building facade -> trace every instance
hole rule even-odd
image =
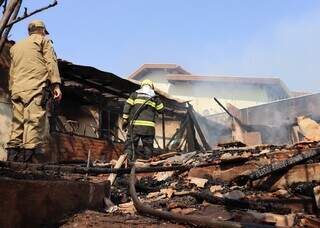
[[[155,87],[170,95],[174,98],[190,102],[196,111],[202,115],[206,116],[224,111],[214,102],[213,97],[216,97],[221,103],[225,105],[229,103],[239,108],[244,108],[266,103],[291,97],[290,92],[284,83],[278,78],[239,77],[227,76],[204,76],[194,75],[184,69],[180,66],[173,64],[144,64],[139,69],[129,76],[129,79],[134,80],[141,81],[145,79],[150,79],[155,83]]]

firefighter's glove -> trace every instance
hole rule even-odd
[[[125,131],[127,130],[128,124],[128,120],[124,119],[122,123],[122,130]]]

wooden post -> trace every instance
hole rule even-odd
[[[125,161],[127,157],[127,154],[122,154],[119,158],[114,167],[115,168],[120,168]],[[113,173],[108,177],[108,179],[110,182],[110,186],[112,186],[117,176],[117,174]]]
[[[189,104],[188,112],[189,116],[190,116],[195,128],[196,129],[202,143],[204,148],[207,150],[211,150],[211,146],[208,144],[202,131],[198,122],[197,121],[197,120],[193,112],[193,108],[192,105]]]
[[[166,151],[166,139],[165,136],[166,138],[165,129],[165,116],[163,112],[162,115],[162,130],[163,144],[163,150]]]
[[[194,127],[191,119],[190,116],[188,116],[187,131],[186,137],[187,141],[187,151],[189,152],[197,150],[196,145],[196,139]]]

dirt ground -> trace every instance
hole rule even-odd
[[[186,226],[170,223],[136,215],[111,215],[104,213],[93,211],[85,211],[75,215],[71,217],[60,227],[65,228],[82,228],[87,227],[104,228],[108,227],[109,228],[157,228],[161,227],[172,228],[177,228],[190,227]]]

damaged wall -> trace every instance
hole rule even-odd
[[[50,157],[49,158],[51,162],[72,161],[86,161],[88,158],[88,154],[90,150],[90,160],[92,161],[96,160],[109,161],[113,159],[118,159],[122,151],[122,145],[109,142],[107,139],[100,139],[73,135],[60,133],[52,133],[49,142],[46,147],[46,151],[47,151]]]
[[[99,136],[99,111],[98,107],[91,105],[85,105],[75,104],[72,100],[65,99],[63,104],[58,108],[61,110],[61,114],[59,117],[65,127],[67,132],[83,136],[93,137],[98,138]]]
[[[296,118],[299,116],[307,116],[317,121],[320,121],[320,93],[316,94],[308,95],[295,98],[287,99],[275,102],[250,108],[242,109],[240,112],[240,118],[244,123],[252,126],[256,130],[260,131],[262,134],[262,139],[264,143],[275,144],[282,144],[291,143],[290,136],[292,127],[296,122]]]
[[[292,127],[296,122],[296,118],[299,116],[307,116],[316,121],[320,121],[320,93],[309,95],[294,98],[286,99],[252,107],[243,109],[240,109],[239,118],[243,124],[248,125],[251,131],[257,131],[261,133],[262,143],[267,144],[285,144],[292,143],[290,135],[291,135]],[[207,133],[210,143],[216,144],[223,135],[228,135],[228,129],[230,129],[231,123],[231,118],[228,117],[226,113],[214,115],[202,120],[202,125]],[[220,134],[216,133],[220,130]],[[222,131],[226,132],[222,135]]]

